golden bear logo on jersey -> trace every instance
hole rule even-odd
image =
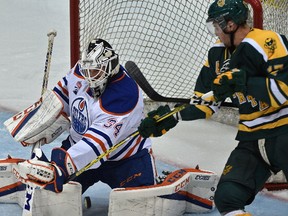
[[[270,56],[272,55],[277,47],[276,42],[277,41],[272,38],[267,38],[265,41],[264,47],[269,50],[268,51],[268,52]]]
[[[217,4],[219,7],[223,7],[225,4],[225,0],[219,0],[217,3]]]

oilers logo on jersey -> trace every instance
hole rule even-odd
[[[75,131],[80,134],[84,134],[87,130],[89,126],[88,119],[88,113],[87,104],[84,98],[80,97],[81,98],[77,98],[72,102],[71,111],[71,120],[72,126]]]

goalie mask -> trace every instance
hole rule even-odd
[[[80,72],[85,79],[88,83],[91,90],[94,98],[99,98],[104,91],[107,84],[109,78],[118,73],[119,69],[119,60],[118,56],[113,49],[109,43],[102,39],[93,39],[89,44],[82,54],[82,58],[80,62]]]

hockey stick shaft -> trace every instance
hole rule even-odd
[[[213,92],[211,91],[205,94],[200,98],[194,98],[190,99],[178,98],[165,97],[157,93],[149,83],[142,73],[138,66],[133,62],[131,61],[127,61],[125,65],[125,67],[128,73],[138,84],[141,88],[147,95],[149,98],[155,101],[167,102],[182,103],[186,103],[196,105],[218,106],[236,107],[231,103],[224,102],[206,101],[205,99],[211,96],[213,96]]]
[[[45,62],[44,72],[42,84],[41,95],[42,97],[44,93],[47,90],[48,84],[49,75],[50,71],[50,67],[51,63],[53,46],[54,42],[54,38],[56,37],[57,33],[57,31],[53,29],[47,33],[48,39],[48,45]],[[32,146],[32,153],[33,153],[35,148],[40,148],[42,142],[41,140]]]
[[[44,72],[42,86],[41,92],[41,96],[43,96],[44,93],[47,89],[48,85],[48,81],[50,70],[51,61],[52,55],[53,46],[54,42],[54,38],[55,38],[57,34],[56,30],[52,29],[47,33],[48,39],[48,45],[45,62]],[[35,148],[40,148],[41,144],[42,144],[42,140],[40,140],[32,146],[31,157],[33,153]]]
[[[47,33],[48,39],[48,47],[46,55],[45,65],[44,69],[44,73],[42,85],[41,97],[47,89],[48,83],[48,81],[50,70],[51,61],[52,57],[52,53],[54,41],[54,37],[55,38],[57,34],[56,30],[51,30]]]

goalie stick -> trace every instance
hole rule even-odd
[[[47,33],[48,39],[48,45],[45,62],[44,73],[43,79],[41,93],[41,97],[47,89],[50,70],[51,61],[53,46],[54,42],[54,38],[57,34],[56,30],[52,29]],[[26,188],[25,199],[23,207],[22,216],[32,216],[33,197],[34,197],[35,188],[32,187],[26,184]],[[36,151],[40,150],[40,148],[43,142],[43,140],[39,140],[39,141],[35,143],[32,147],[31,152],[31,158],[36,157]]]
[[[206,101],[205,98],[209,97],[213,95],[213,92],[211,91],[205,94],[200,98],[196,97],[194,97],[191,99],[177,98],[165,97],[156,92],[149,83],[142,73],[138,66],[132,61],[127,61],[125,65],[125,67],[128,73],[138,84],[141,88],[147,95],[149,98],[155,101],[167,102],[184,103],[198,105],[216,106],[237,107],[231,103],[227,102]]]

